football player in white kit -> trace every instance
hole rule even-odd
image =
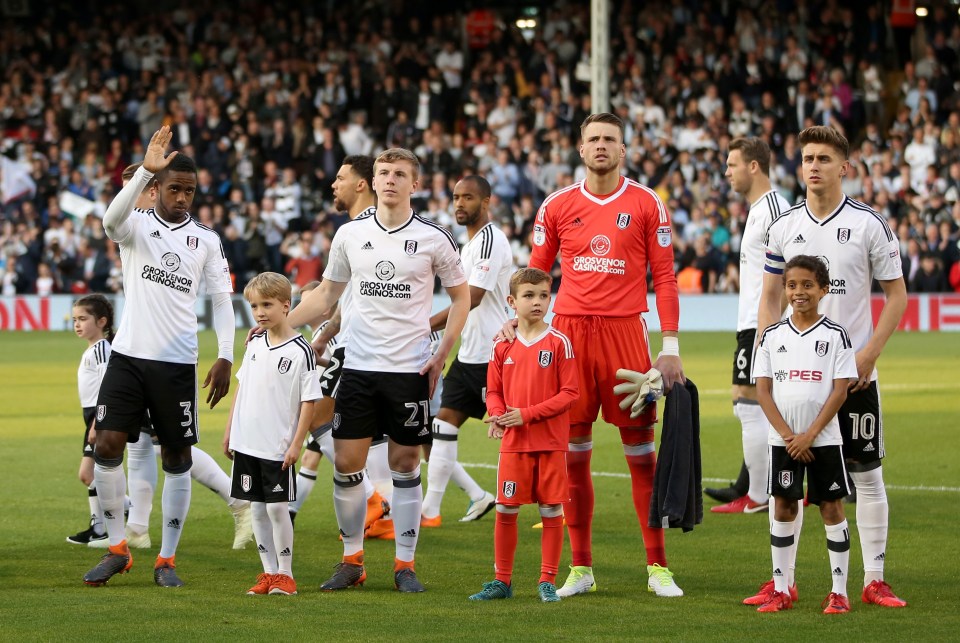
[[[883,578],[888,526],[888,505],[881,465],[884,454],[883,428],[875,364],[906,309],[907,297],[899,253],[899,242],[883,217],[866,205],[844,195],[841,182],[848,169],[849,144],[845,137],[830,127],[814,126],[800,132],[803,180],[807,187],[807,199],[771,223],[767,235],[767,254],[757,329],[763,329],[780,320],[784,265],[797,254],[817,255],[827,264],[831,278],[830,291],[820,304],[820,311],[847,329],[855,351],[858,377],[838,415],[847,467],[858,492],[856,515],[864,566],[863,602],[889,607],[904,607],[907,602],[896,596]],[[876,278],[886,298],[875,328],[872,321],[871,284]]]
[[[122,466],[123,451],[127,442],[138,439],[144,411],[149,411],[161,448],[161,459],[166,473],[162,502],[163,522],[162,543],[154,569],[154,580],[159,586],[173,587],[183,585],[175,570],[174,557],[189,507],[191,491],[191,446],[198,441],[198,397],[197,393],[198,327],[195,306],[202,282],[213,300],[213,316],[220,355],[206,376],[204,387],[211,387],[207,399],[212,407],[228,393],[233,355],[234,325],[229,268],[217,233],[193,220],[189,212],[197,186],[197,169],[193,160],[176,152],[163,156],[173,134],[165,125],[152,136],[142,165],[108,208],[103,221],[106,234],[119,245],[124,272],[125,307],[97,402],[94,474],[110,545],[100,563],[84,575],[86,585],[101,586],[116,574],[128,571],[133,561],[125,536],[123,509],[126,481]],[[144,188],[153,181],[158,191],[155,208],[146,212],[134,212],[135,205]]]
[[[421,446],[430,442],[429,401],[452,346],[459,337],[469,311],[469,294],[456,243],[447,230],[413,213],[409,200],[418,183],[420,167],[417,157],[409,151],[396,147],[380,154],[374,168],[374,188],[379,199],[376,214],[345,223],[334,237],[323,282],[291,312],[289,321],[295,328],[333,307],[349,281],[352,285],[354,310],[349,322],[350,340],[337,395],[333,427],[335,451],[334,502],[344,546],[344,557],[331,578],[321,584],[321,590],[334,591],[362,584],[367,577],[363,564],[363,531],[366,506],[362,485],[363,471],[372,437],[387,434],[394,493],[391,511],[395,527],[394,584],[400,592],[421,592],[425,590],[414,570],[414,559],[420,526],[422,491],[419,466]],[[430,356],[430,322],[434,281],[437,276],[452,302],[444,336],[436,353]]]
[[[469,240],[461,250],[464,271],[467,276],[470,293],[471,310],[464,328],[458,353],[444,378],[441,407],[433,423],[433,443],[429,457],[427,493],[424,500],[422,527],[437,527],[441,525],[441,504],[448,482],[451,478],[468,492],[470,502],[461,523],[478,520],[496,505],[494,495],[482,489],[458,462],[458,432],[467,418],[483,419],[486,412],[487,367],[494,337],[508,317],[507,299],[513,267],[513,255],[509,241],[499,227],[490,221],[488,210],[491,188],[486,178],[470,174],[455,184],[453,200],[457,222],[466,227]],[[444,328],[449,308],[436,313],[430,322],[433,329]]]
[[[769,178],[770,150],[767,144],[759,138],[737,138],[730,143],[725,175],[734,191],[743,196],[750,205],[743,231],[740,252],[740,287],[738,304],[737,339],[733,368],[733,409],[742,426],[742,442],[745,465],[748,471],[749,483],[747,492],[727,503],[710,508],[713,513],[753,513],[766,511],[768,507],[767,484],[767,436],[768,424],[758,403],[756,385],[751,375],[765,255],[765,235],[769,223],[790,207],[787,201],[771,187]]]

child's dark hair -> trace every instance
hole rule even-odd
[[[523,268],[516,271],[512,276],[510,280],[510,294],[515,297],[517,295],[520,285],[525,284],[537,285],[545,282],[549,286],[553,280],[550,274],[535,268]]]
[[[785,267],[783,275],[784,283],[788,271],[793,268],[799,268],[808,270],[814,275],[817,285],[821,287],[829,287],[830,282],[829,271],[825,262],[818,257],[807,255],[797,255],[788,261]]]
[[[91,294],[80,298],[74,303],[74,307],[86,309],[95,319],[106,318],[106,323],[104,327],[104,334],[107,339],[112,342],[114,335],[113,322],[114,324],[114,308],[110,301],[102,294]]]

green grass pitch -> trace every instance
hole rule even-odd
[[[86,519],[86,494],[76,478],[80,425],[75,376],[83,343],[70,333],[5,333],[0,336],[0,474],[3,503],[0,525],[0,640],[268,640],[322,638],[341,640],[736,640],[958,640],[958,614],[960,462],[956,430],[960,416],[960,335],[897,333],[880,361],[887,453],[884,469],[889,492],[891,523],[886,577],[910,606],[900,611],[864,605],[858,600],[862,568],[858,537],[853,535],[849,585],[854,611],[840,618],[823,616],[818,606],[831,587],[824,533],[815,507],[807,508],[797,573],[801,600],[792,612],[762,616],[739,602],[771,575],[766,514],[732,516],[708,515],[692,533],[668,532],[666,552],[685,597],[661,600],[646,591],[645,559],[616,430],[597,426],[593,464],[597,501],[593,548],[599,592],[547,605],[536,600],[540,532],[524,528],[538,521],[534,507],[523,510],[512,601],[473,605],[465,599],[493,575],[493,517],[460,525],[466,498],[451,484],[443,505],[444,527],[423,532],[418,551],[418,571],[429,591],[424,595],[401,596],[392,589],[392,542],[367,543],[368,581],[364,588],[328,595],[317,591],[341,555],[332,503],[329,464],[322,464],[317,489],[297,521],[294,569],[301,593],[295,597],[248,597],[243,594],[261,569],[254,547],[232,552],[232,518],[218,498],[197,486],[178,555],[178,571],[188,585],[178,590],[154,587],[151,570],[160,537],[160,494],[154,501],[151,551],[136,550],[134,569],[102,588],[85,588],[80,577],[97,561],[100,552],[64,543],[64,537],[82,528]],[[733,333],[686,333],[681,337],[685,371],[701,388],[703,474],[708,485],[736,474],[741,458],[739,424],[731,413],[729,387]],[[496,444],[486,439],[479,423],[471,422],[461,434],[461,458],[482,486],[494,488]],[[227,466],[218,452],[230,399],[201,413],[202,447]],[[215,355],[215,337],[207,332],[201,338],[201,378]],[[570,563],[568,548],[560,565]],[[847,516],[855,526],[853,506]]]

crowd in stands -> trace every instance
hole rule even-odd
[[[33,15],[5,17],[0,28],[0,132],[3,157],[0,226],[2,294],[105,291],[121,289],[119,254],[104,233],[99,218],[119,188],[124,166],[140,160],[150,135],[164,123],[173,128],[173,147],[195,158],[201,168],[193,215],[220,233],[239,291],[250,276],[265,269],[286,272],[300,285],[320,275],[333,233],[347,218],[333,209],[331,186],[343,156],[401,146],[413,149],[424,164],[416,210],[465,236],[452,215],[451,188],[465,173],[482,173],[492,184],[491,214],[511,239],[517,264],[526,266],[533,218],[545,195],[584,176],[578,150],[579,124],[591,111],[589,1],[563,2],[542,11],[535,29],[520,30],[513,7],[461,11],[446,3],[417,1],[352,4],[236,1],[228,8],[183,0],[165,14],[136,9],[136,3],[31,3]],[[737,292],[740,240],[747,207],[723,179],[727,144],[736,136],[760,136],[770,144],[772,183],[793,204],[804,197],[796,132],[814,123],[835,126],[851,140],[851,166],[843,190],[879,211],[899,235],[909,291],[960,291],[960,24],[955,6],[944,2],[913,26],[892,24],[887,3],[765,0],[749,3],[612,0],[610,71],[611,109],[627,122],[625,174],[657,190],[673,215],[678,273],[686,292]]]

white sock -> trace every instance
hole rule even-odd
[[[279,502],[266,504],[266,511],[272,524],[273,540],[277,553],[278,573],[293,577],[292,566],[294,531],[289,512],[288,502]]]
[[[803,523],[804,513],[803,501],[798,501],[798,511],[795,520],[791,523],[793,526],[793,544],[790,546],[786,572],[787,582],[789,587],[795,586],[795,577],[796,561],[799,541]],[[768,512],[769,522],[771,529],[775,521],[774,517],[775,513],[775,502],[771,496]]]
[[[884,574],[885,551],[888,533],[888,503],[882,473],[882,466],[865,472],[849,472],[857,489],[856,515],[864,568],[864,586],[876,580],[883,580]]]
[[[90,524],[96,534],[101,535],[105,533],[105,529],[102,509],[99,500],[96,489],[95,483],[91,483],[88,488],[88,503],[90,514]]]
[[[467,494],[471,502],[476,502],[482,500],[486,493],[479,485],[465,470],[461,463],[456,462],[450,479]]]
[[[784,522],[773,520],[770,530],[771,536],[771,547],[773,571],[773,578],[776,591],[788,593],[790,585],[786,571],[789,563],[790,549],[794,542],[794,525],[790,522]]]
[[[450,423],[435,418],[433,422],[433,440],[427,474],[428,485],[423,504],[423,517],[434,518],[440,514],[443,496],[457,460],[458,450],[457,436],[460,429]]]
[[[230,503],[231,482],[230,478],[210,455],[194,446],[191,450],[193,464],[190,470],[192,479],[213,491],[226,503]]]
[[[376,488],[371,481],[369,474],[365,468],[365,473],[363,481],[363,485],[364,495],[365,499],[369,500],[373,495],[376,491]]]
[[[832,592],[847,596],[847,579],[849,563],[850,541],[848,524],[845,520],[836,525],[825,525],[828,551],[833,582]]]
[[[374,485],[377,491],[392,505],[393,486],[388,459],[388,444],[385,440],[383,443],[371,445],[368,454],[366,462],[366,469],[370,478],[370,482]]]
[[[157,457],[151,437],[145,432],[141,432],[137,442],[128,444],[128,456],[127,460],[129,493],[131,504],[127,523],[131,530],[139,534],[147,533],[152,509],[152,504],[158,477]]]
[[[334,443],[331,431],[327,431],[317,441],[322,454],[326,457],[332,466],[334,463]]]
[[[362,487],[363,472],[344,473],[334,470],[334,507],[343,542],[345,556],[356,554],[363,550],[364,527],[366,512],[366,504]]]
[[[276,550],[274,543],[273,527],[264,502],[251,502],[253,532],[258,546],[258,551],[265,574],[276,574],[278,569]]]
[[[769,424],[759,404],[741,401],[734,405],[734,413],[740,420],[742,428],[742,442],[744,458],[749,474],[749,487],[748,496],[754,502],[762,504],[768,501],[767,493],[768,441]]]
[[[401,472],[391,471],[394,488],[393,500],[391,512],[394,522],[396,553],[397,560],[405,562],[414,562],[419,530],[419,525],[421,516],[423,496],[419,464],[412,472]]]
[[[297,474],[296,485],[297,491],[296,498],[293,502],[289,503],[289,511],[293,513],[298,513],[313,490],[316,483],[317,472],[311,469],[301,468]]]
[[[165,476],[162,494],[162,506],[163,524],[161,545],[159,555],[164,558],[170,558],[175,555],[190,505],[191,495],[191,476],[189,471],[183,473],[173,474],[165,471]]]
[[[104,525],[109,538],[109,545],[114,546],[118,545],[125,540],[124,517],[124,493],[126,482],[122,464],[114,467],[108,467],[95,463],[94,468],[94,481],[104,518]]]

